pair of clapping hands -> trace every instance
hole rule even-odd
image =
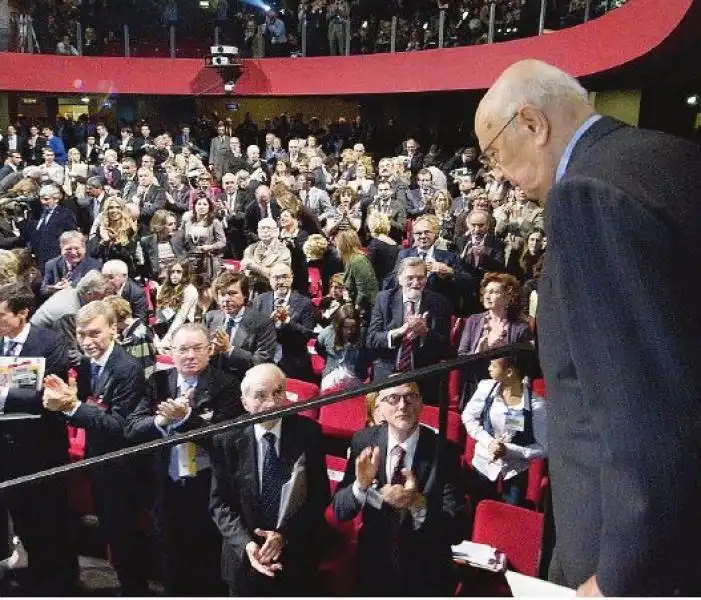
[[[78,405],[77,390],[77,383],[75,377],[70,377],[68,383],[64,381],[56,375],[50,374],[45,377],[43,381],[44,386],[43,397],[43,407],[47,410],[54,412],[65,412],[73,410]]]
[[[409,469],[403,469],[402,473],[405,478],[405,484],[386,484],[378,491],[384,502],[399,510],[405,509],[420,508],[425,506],[425,497],[418,488],[415,474]],[[356,477],[359,487],[364,490],[368,489],[376,478],[380,465],[380,447],[366,447],[356,459]]]
[[[408,315],[403,325],[397,330],[399,334],[410,339],[418,337],[425,337],[429,331],[428,323],[427,322],[428,312],[421,313],[423,314]]]
[[[185,419],[189,416],[191,409],[189,404],[195,389],[190,389],[185,395],[175,399],[170,398],[158,404],[156,408],[156,415],[153,423],[160,427],[165,427],[172,423],[174,423]]]

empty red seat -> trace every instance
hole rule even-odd
[[[310,399],[318,397],[320,393],[319,387],[311,383],[299,380],[287,378],[286,383],[287,401],[292,404],[300,403]],[[315,420],[319,417],[319,409],[301,410],[299,414]]]
[[[465,432],[461,420],[460,415],[453,411],[449,411],[446,434],[447,438],[462,447],[465,437]],[[439,410],[437,407],[424,405],[419,418],[421,424],[427,425],[437,430],[439,427]]]
[[[310,339],[307,346],[311,359],[312,370],[315,376],[321,378],[325,365],[325,359],[316,352],[315,345],[315,339]]]
[[[358,396],[337,403],[320,407],[319,420],[321,424],[323,434],[335,439],[345,440],[349,440],[355,432],[365,427],[366,420],[367,416],[365,398],[364,396]]]
[[[506,554],[509,568],[525,575],[537,577],[544,527],[544,518],[543,514],[516,506],[490,500],[483,500],[476,508],[472,542],[487,544]]]

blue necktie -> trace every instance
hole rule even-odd
[[[97,384],[102,370],[102,366],[95,362],[91,362],[90,368],[91,370],[91,389],[92,393],[95,393],[97,388]]]
[[[236,323],[235,319],[233,317],[229,317],[227,320],[226,331],[228,337],[231,338],[231,335]]]
[[[5,346],[6,344],[6,350],[3,355],[9,357],[15,356],[16,351],[17,347],[21,345],[21,343],[13,340],[7,340]]]
[[[48,208],[44,208],[42,212],[41,216],[36,228],[38,231],[49,219],[50,215],[52,211],[52,209]]]
[[[281,488],[283,484],[282,464],[280,460],[275,446],[276,442],[276,435],[268,431],[262,436],[266,443],[265,448],[265,455],[263,463],[262,475],[261,496],[262,513],[263,519],[262,528],[266,530],[274,530],[277,525],[280,504]]]

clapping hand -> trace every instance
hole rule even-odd
[[[425,499],[422,493],[419,491],[415,475],[410,469],[405,469],[401,471],[405,478],[405,485],[397,484],[387,484],[380,489],[380,493],[384,502],[399,510],[408,509],[420,506],[425,505]]]
[[[285,323],[289,318],[289,312],[287,307],[283,306],[280,306],[275,309],[271,315],[271,318],[277,323]]]
[[[71,411],[78,404],[77,393],[77,386],[75,380],[71,380],[70,384],[65,382],[56,375],[51,374],[44,378],[43,406],[47,410],[54,412]]]
[[[488,450],[493,454],[493,461],[502,458],[506,453],[506,446],[501,438],[496,438],[489,443]]]
[[[167,399],[166,401],[159,403],[156,409],[156,418],[158,426],[165,426],[182,420],[187,418],[190,412],[189,400],[193,390],[190,390],[187,396],[175,399]]]
[[[229,348],[229,337],[225,331],[221,329],[215,330],[214,336],[211,343],[211,355],[215,355],[221,353],[225,353]]]
[[[413,338],[418,337],[423,337],[427,335],[429,330],[427,320],[428,313],[424,312],[423,314],[415,315],[409,315],[406,320],[407,330],[406,334]]]
[[[54,290],[61,290],[66,288],[70,286],[71,285],[69,280],[65,277],[48,287]]]
[[[376,476],[380,465],[380,454],[379,447],[366,447],[359,455],[356,459],[356,478],[360,487],[363,489],[369,488]]]

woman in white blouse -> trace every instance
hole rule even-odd
[[[491,360],[489,367],[490,379],[482,380],[463,411],[462,418],[468,435],[476,441],[472,465],[474,469],[474,498],[476,502],[484,498],[501,500],[511,504],[522,505],[527,491],[529,461],[547,456],[546,414],[544,400],[531,392],[529,380],[524,377],[525,369],[522,358],[511,356]]]

